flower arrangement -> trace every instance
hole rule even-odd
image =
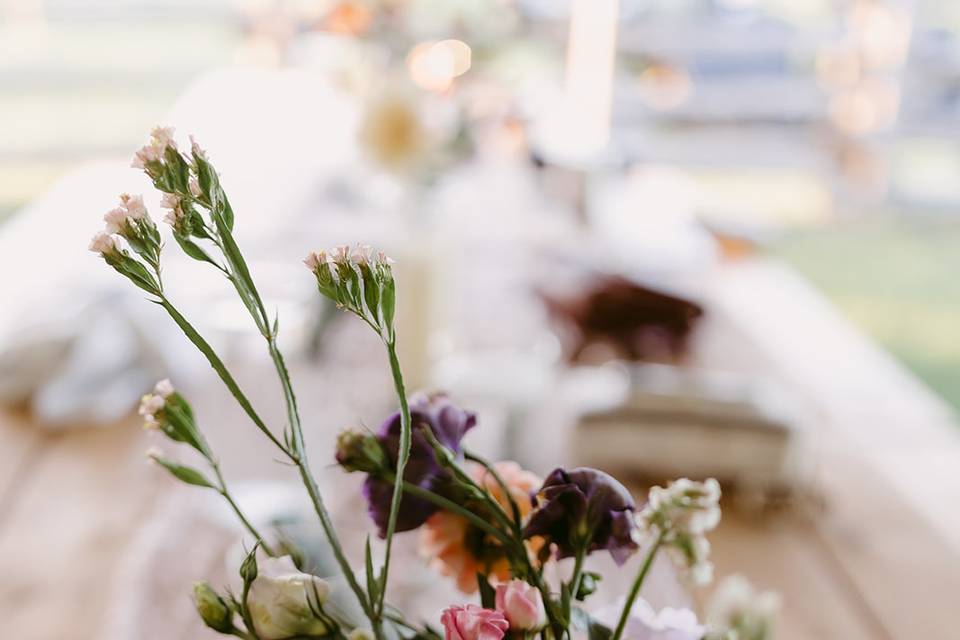
[[[270,317],[234,235],[234,212],[206,153],[193,140],[187,153],[178,148],[170,128],[157,128],[133,161],[162,193],[174,241],[187,256],[221,273],[233,287],[265,342],[286,404],[286,426],[280,431],[267,425],[216,352],[173,302],[162,283],[162,237],[139,196],[122,195],[120,205],[105,215],[106,229],[95,236],[89,247],[163,309],[204,356],[269,446],[298,472],[349,591],[364,616],[354,620],[331,603],[332,583],[302,571],[296,552],[262,534],[237,504],[189,401],[166,379],[142,399],[140,410],[146,426],[176,444],[192,448],[206,462],[206,470],[183,464],[154,449],[147,456],[180,481],[220,494],[256,542],[239,567],[239,588],[220,591],[203,582],[193,589],[197,612],[211,630],[245,639],[328,638],[343,640],[499,640],[504,637],[561,640],[580,634],[594,640],[710,637],[749,640],[768,638],[770,606],[751,608],[741,584],[718,611],[719,624],[704,628],[690,611],[654,611],[637,596],[658,552],[665,549],[698,583],[711,579],[707,534],[720,521],[718,482],[681,480],[653,490],[640,510],[623,484],[602,471],[587,468],[555,469],[543,480],[512,462],[491,462],[464,447],[463,438],[477,423],[477,417],[441,394],[407,394],[396,352],[395,310],[397,293],[390,258],[365,246],[310,253],[304,261],[321,295],[364,322],[383,342],[400,408],[375,432],[345,431],[337,438],[336,461],[344,471],[365,474],[363,493],[378,535],[384,540],[382,559],[375,559],[368,535],[362,567],[356,572],[345,553],[311,469],[293,386],[277,341],[279,320]],[[386,601],[393,542],[398,533],[421,530],[423,549],[439,572],[454,578],[461,592],[479,592],[479,604],[454,604],[443,610],[440,630],[425,622],[409,620]],[[589,554],[607,552],[619,566],[642,549],[643,563],[621,603],[590,616],[584,606],[602,576],[584,569]],[[573,559],[568,578],[549,582],[543,568],[564,558]]]

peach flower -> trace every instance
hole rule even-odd
[[[505,582],[510,578],[509,562],[499,542],[482,533],[461,516],[445,511],[440,511],[431,516],[423,526],[420,549],[423,556],[430,558],[431,566],[440,573],[455,579],[458,589],[465,593],[472,593],[477,590],[476,577],[479,572]],[[503,480],[519,510],[522,524],[532,509],[530,496],[543,482],[536,474],[524,470],[515,462],[505,461],[494,464],[494,468]],[[496,500],[508,515],[512,515],[509,501],[493,475],[480,465],[472,465],[469,470],[474,479]],[[526,541],[527,546],[533,558],[543,541],[537,538]]]

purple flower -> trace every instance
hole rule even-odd
[[[405,481],[436,492],[449,477],[437,462],[433,449],[424,434],[424,429],[430,429],[437,440],[456,454],[461,453],[461,441],[468,430],[476,425],[476,417],[473,412],[465,411],[456,406],[443,394],[418,394],[411,397],[409,402],[413,433],[411,451],[404,475]],[[381,537],[385,537],[393,490],[393,483],[371,474],[365,482],[363,490],[371,517],[377,526]],[[438,509],[433,504],[420,498],[404,494],[398,516],[396,531],[400,532],[415,529],[424,523]],[[378,432],[377,439],[388,457],[390,466],[395,470],[398,458],[401,427],[401,416],[399,410],[385,421]]]
[[[550,543],[556,544],[560,558],[575,556],[579,549],[586,548],[588,553],[602,549],[608,550],[617,564],[623,564],[638,547],[638,534],[634,516],[635,503],[624,486],[610,475],[595,469],[582,467],[567,471],[559,467],[551,473],[533,499],[535,508],[524,530],[524,537],[543,536]]]

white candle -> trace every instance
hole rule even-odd
[[[565,146],[569,145],[583,155],[589,155],[602,149],[609,141],[617,38],[618,0],[572,0],[571,9],[564,101],[564,118],[566,126],[562,135],[568,136]]]

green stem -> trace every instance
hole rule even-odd
[[[218,492],[225,499],[236,515],[242,524],[255,539],[269,556],[276,557],[276,553],[245,515],[236,503],[229,491],[227,485],[217,462],[210,460],[210,463],[219,484]]]
[[[401,429],[396,474],[397,478],[403,479],[405,470],[410,454],[412,435],[411,417],[399,362],[396,352],[396,344],[394,340],[385,342],[395,389],[400,403],[401,421]],[[393,540],[404,488],[401,483],[394,482],[394,489],[391,501],[391,506],[387,525],[385,554],[383,566],[380,577],[379,598],[376,608],[378,615],[382,614],[384,605]]]
[[[618,623],[611,640],[619,640],[621,637],[633,605],[639,593],[641,587],[652,566],[653,560],[663,541],[663,537],[660,533],[648,551],[640,570],[634,582],[628,595],[619,619]]]
[[[351,568],[337,536],[330,517],[326,509],[318,487],[305,459],[296,462],[302,479],[320,522],[336,559],[347,582],[373,626],[374,631],[378,638],[382,638],[382,631],[372,608],[372,603],[369,603]]]
[[[570,593],[572,598],[576,599],[577,595],[579,591],[582,578],[582,572],[584,561],[586,554],[586,549],[583,548],[578,551],[575,561],[575,563],[569,584],[570,584]]]
[[[474,513],[459,504],[440,495],[409,482],[403,481],[402,486],[404,492],[428,501],[444,509],[459,515],[488,534],[494,537],[510,549],[514,546],[514,541],[508,537],[505,533]],[[383,476],[388,482],[395,482],[395,476],[386,472]]]
[[[508,486],[493,464],[480,456],[464,450],[464,457],[468,460],[475,462],[483,466],[487,472],[491,474],[503,493],[505,498],[510,506],[513,517],[513,522],[512,527],[516,533],[522,535],[522,519],[519,507],[513,497]],[[498,509],[500,504],[497,504]]]

